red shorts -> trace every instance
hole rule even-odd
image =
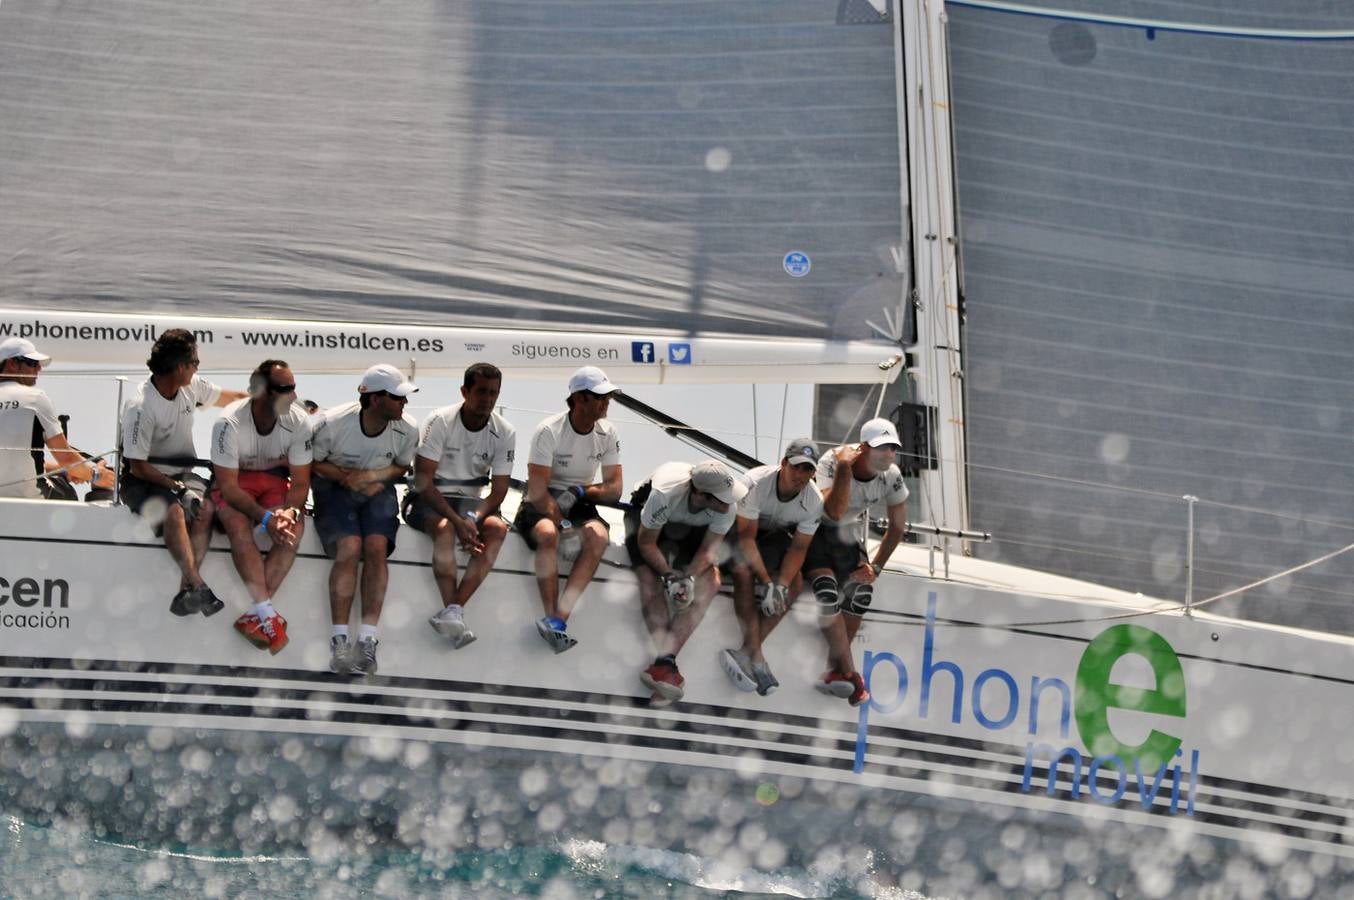
[[[237,479],[241,489],[251,496],[263,509],[274,509],[283,505],[290,486],[289,478],[266,471],[241,470]],[[212,490],[212,500],[219,507],[227,505],[219,489]]]

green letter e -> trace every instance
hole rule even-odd
[[[1154,631],[1137,625],[1121,624],[1108,629],[1092,640],[1084,652],[1077,671],[1075,694],[1075,716],[1082,741],[1093,756],[1116,755],[1127,763],[1137,758],[1145,771],[1157,770],[1172,757],[1181,744],[1181,739],[1153,729],[1145,741],[1135,746],[1125,745],[1114,736],[1109,726],[1108,709],[1115,708],[1182,717],[1186,714],[1185,685],[1181,664],[1171,645]],[[1156,687],[1150,690],[1126,687],[1110,683],[1110,674],[1116,662],[1128,654],[1138,654],[1147,660],[1155,676]]]

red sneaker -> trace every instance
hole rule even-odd
[[[271,635],[263,632],[263,624],[258,617],[252,613],[247,613],[238,617],[234,623],[234,629],[258,649],[269,649],[271,641]]]
[[[849,699],[857,689],[851,676],[845,675],[835,670],[830,670],[823,673],[819,680],[814,684],[815,689],[821,693],[843,699]]]
[[[272,655],[277,655],[290,641],[286,630],[287,622],[280,614],[273,613],[260,627],[260,632],[268,636],[269,640],[267,647]]]
[[[849,676],[850,682],[855,688],[848,698],[849,705],[856,708],[870,699],[870,693],[866,688],[862,677],[859,672],[854,672]]]
[[[648,687],[667,701],[675,701],[681,699],[684,693],[684,684],[685,680],[675,665],[664,663],[655,663],[644,670],[640,675],[640,680]]]

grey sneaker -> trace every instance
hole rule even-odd
[[[549,617],[543,617],[536,622],[536,628],[539,635],[551,648],[557,654],[564,652],[576,645],[578,641],[562,629],[557,629]]]
[[[462,608],[458,605],[453,604],[442,609],[428,620],[431,627],[440,635],[456,644],[469,630],[464,620]]]
[[[344,675],[351,674],[352,670],[351,663],[351,649],[347,636],[336,635],[331,638],[331,657],[329,665],[330,671],[336,674]]]
[[[363,638],[358,641],[353,653],[350,665],[352,674],[359,675],[375,675],[378,669],[376,653],[378,642],[377,638]]]
[[[752,669],[756,684],[756,692],[762,696],[770,696],[778,689],[779,683],[771,671],[768,664],[764,663],[754,663]]]
[[[719,661],[721,668],[739,690],[746,692],[752,692],[758,690],[758,683],[751,662],[745,653],[740,650],[725,649],[720,652]]]

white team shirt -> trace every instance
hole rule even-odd
[[[516,429],[497,413],[491,413],[488,421],[479,431],[470,431],[459,416],[463,404],[455,404],[434,410],[424,422],[417,452],[418,457],[438,461],[436,479],[452,482],[467,482],[482,478],[511,474],[515,457]],[[485,493],[482,487],[469,484],[443,484],[438,487],[445,496],[479,498]]]
[[[690,478],[692,464],[673,462],[660,465],[650,477],[652,490],[643,507],[640,516],[641,526],[659,531],[668,522],[696,526],[708,526],[710,532],[721,535],[727,534],[733,526],[737,513],[733,503],[724,514],[710,508],[693,511],[689,502],[691,485]]]
[[[584,486],[596,483],[599,467],[620,465],[620,445],[616,431],[608,420],[599,420],[589,434],[578,434],[571,425],[566,411],[546,419],[538,425],[533,435],[528,460],[529,464],[550,467],[552,471],[549,486],[551,492],[560,492],[576,485]]]
[[[780,500],[777,488],[780,465],[766,465],[751,469],[739,476],[748,487],[748,492],[738,504],[737,515],[742,518],[758,520],[759,531],[787,531],[792,529],[802,534],[811,535],[817,531],[823,510],[823,497],[816,485],[810,482],[797,494],[788,501]]]
[[[866,481],[857,480],[853,474],[850,479],[850,491],[847,507],[840,521],[833,524],[849,525],[863,520],[869,507],[881,501],[890,507],[903,503],[910,494],[897,465],[891,465],[886,471]],[[816,472],[816,482],[825,502],[834,481],[838,461],[834,450],[824,453],[818,464]],[[834,522],[824,511],[823,521]]]
[[[406,414],[400,419],[389,422],[380,434],[371,438],[363,433],[360,421],[360,402],[354,402],[326,410],[314,428],[313,445],[313,461],[318,462],[328,461],[343,468],[366,470],[377,469],[392,465],[408,466],[412,464],[418,441],[417,423]]]
[[[142,383],[124,407],[122,418],[123,432],[123,457],[128,460],[146,460],[150,457],[197,457],[193,437],[193,418],[196,408],[213,405],[220,396],[222,388],[195,374],[190,385],[181,388],[172,399],[165,400],[149,378]],[[170,476],[177,476],[189,470],[191,466],[152,464],[159,471]]]
[[[299,403],[294,403],[281,415],[268,435],[259,435],[252,413],[252,398],[243,398],[228,405],[213,428],[211,444],[211,462],[225,468],[253,471],[265,471],[282,467],[308,465],[312,462],[312,428],[309,415]]]
[[[34,460],[28,449],[32,446],[36,428],[40,431],[44,442],[62,433],[55,409],[50,399],[41,389],[14,381],[0,382],[0,497],[8,497],[38,499],[42,496],[36,485]]]

